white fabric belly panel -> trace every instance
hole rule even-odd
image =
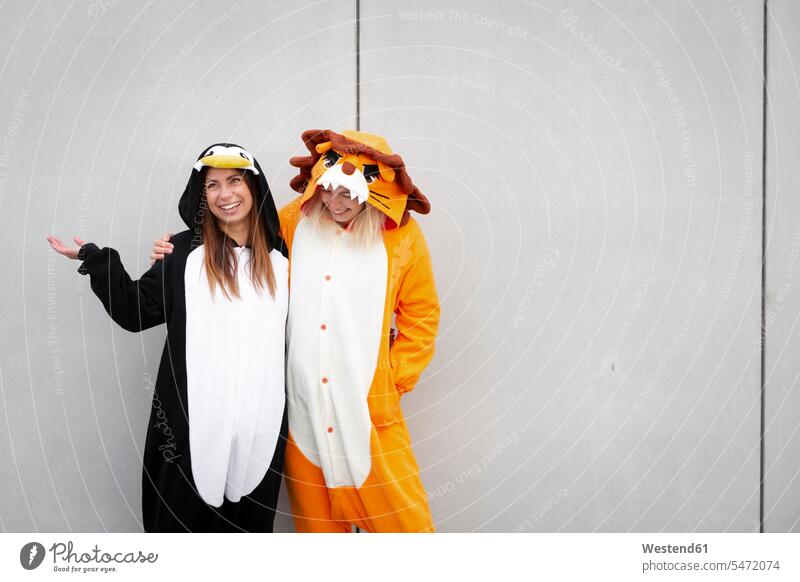
[[[186,360],[191,462],[194,480],[202,500],[218,508],[225,498],[234,502],[253,491],[262,481],[269,467],[278,441],[285,401],[285,328],[288,309],[288,261],[277,250],[270,254],[276,282],[275,299],[266,288],[259,294],[253,286],[249,273],[249,248],[237,247],[239,298],[226,299],[218,287],[212,297],[204,267],[204,247],[200,246],[189,254],[185,271],[186,315]]]
[[[377,365],[384,314],[388,260],[382,240],[368,247],[358,244],[351,235],[333,226],[321,226],[302,218],[293,238],[291,269],[291,293],[288,324],[287,389],[289,396],[289,428],[296,443],[305,456],[322,469],[328,487],[361,486],[371,469],[370,438],[372,427],[367,398]]]

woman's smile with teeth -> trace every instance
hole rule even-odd
[[[234,202],[218,206],[225,211],[229,211],[239,206],[242,203],[239,201],[235,201],[237,202]]]
[[[365,205],[360,203],[352,196],[351,191],[343,186],[337,186],[332,190],[332,185],[328,188],[322,188],[320,195],[322,204],[326,207],[329,216],[341,225],[350,221],[357,216]]]

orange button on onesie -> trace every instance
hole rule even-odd
[[[369,532],[432,532],[434,526],[400,406],[400,395],[412,389],[431,358],[439,319],[439,307],[429,254],[423,234],[408,210],[425,214],[431,209],[426,198],[413,186],[400,156],[393,154],[383,137],[352,131],[309,130],[302,137],[312,155],[290,160],[300,171],[291,186],[303,194],[281,211],[282,232],[290,250],[290,304],[287,334],[287,387],[289,418],[289,435],[285,463],[286,483],[298,532],[348,532],[355,525]],[[351,197],[382,211],[383,235],[370,245],[357,240],[355,233],[307,215],[322,185],[332,188],[347,186]],[[390,342],[393,314],[398,333]]]

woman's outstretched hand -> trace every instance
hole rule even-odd
[[[78,253],[80,249],[85,243],[85,241],[77,237],[73,237],[74,242],[79,246],[75,247],[69,247],[65,245],[56,237],[51,235],[51,236],[46,237],[52,249],[66,257],[74,260],[78,258]]]
[[[162,238],[156,239],[154,242],[154,246],[150,256],[152,265],[154,263],[158,260],[164,259],[165,255],[173,253],[174,245],[168,242],[171,239],[172,233],[165,233]]]

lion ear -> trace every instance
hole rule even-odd
[[[323,155],[332,148],[332,144],[330,141],[326,141],[328,142],[321,143],[315,146],[315,151],[321,155]]]
[[[395,177],[395,172],[392,168],[381,162],[378,162],[379,172],[382,179],[387,182],[393,182]]]
[[[327,141],[331,141],[330,134],[330,130],[319,130],[314,129],[310,130],[303,131],[301,138],[309,151],[313,151],[316,145]]]

